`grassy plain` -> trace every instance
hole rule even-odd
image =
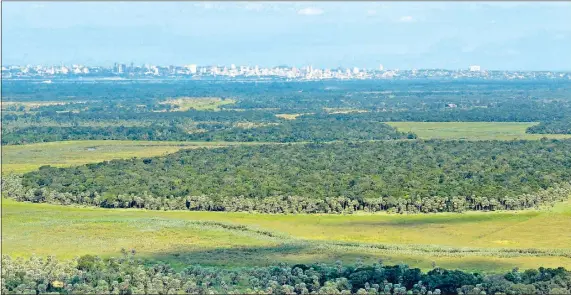
[[[266,265],[282,262],[292,263],[342,260],[350,264],[361,258],[367,262],[383,259],[387,264],[404,263],[427,270],[433,261],[443,267],[492,272],[509,270],[514,267],[526,268],[563,266],[571,269],[571,201],[538,211],[412,215],[367,214],[353,215],[281,215],[213,212],[163,211],[149,211],[133,209],[114,209],[86,208],[24,203],[3,199],[2,209],[3,233],[2,239],[3,253],[15,256],[44,255],[54,254],[63,259],[85,254],[96,254],[104,256],[116,256],[121,248],[136,249],[142,258],[166,260],[176,266],[194,263],[232,267]]]
[[[174,111],[186,111],[190,109],[201,110],[207,110],[212,111],[219,110],[221,106],[229,104],[233,104],[237,101],[230,99],[223,99],[215,97],[180,97],[182,98],[169,99],[161,104],[169,104],[175,107]]]
[[[302,115],[304,115],[300,113],[298,114],[277,114],[275,115],[276,117],[288,120],[294,120],[298,117]]]
[[[5,173],[11,172],[20,173],[28,172],[37,169],[41,166],[46,165],[61,167],[85,164],[99,162],[107,160],[137,157],[144,157],[157,156],[175,152],[181,149],[207,147],[215,147],[226,146],[234,144],[256,144],[254,143],[204,142],[134,141],[107,140],[85,140],[81,141],[67,141],[40,143],[21,145],[11,145],[2,147],[2,172]]]
[[[567,138],[571,138],[571,135],[555,134],[525,134],[527,128],[535,125],[539,123],[513,122],[386,122],[391,126],[402,132],[412,132],[422,139],[455,139],[478,140],[512,140],[516,139],[533,140],[537,140],[545,137],[558,139]]]

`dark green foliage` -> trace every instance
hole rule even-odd
[[[539,124],[528,128],[526,132],[536,134],[571,134],[571,118],[568,118],[564,120],[542,122]]]
[[[145,159],[117,160],[68,168],[46,167],[23,175],[24,191],[30,188],[33,192],[22,198],[23,193],[14,193],[12,197],[36,201],[51,200],[73,196],[68,202],[110,207],[135,207],[172,209],[283,212],[352,212],[356,210],[406,212],[430,212],[476,210],[523,209],[569,197],[569,181],[571,177],[571,140],[517,141],[506,142],[492,141],[466,142],[468,141],[425,141],[271,145],[212,149],[186,150],[166,156]]]
[[[488,275],[436,268],[426,273],[417,268],[410,268],[406,265],[384,266],[378,264],[368,265],[343,266],[339,261],[335,265],[317,264],[297,264],[292,267],[283,264],[265,267],[236,269],[208,268],[197,265],[190,265],[181,271],[176,271],[168,265],[142,261],[134,257],[134,252],[122,251],[122,256],[118,258],[103,259],[95,256],[83,256],[76,260],[60,262],[53,257],[44,258],[32,257],[27,260],[20,258],[16,259],[6,256],[2,256],[2,294],[33,294],[51,292],[58,294],[228,294],[393,294],[499,294],[568,294],[571,290],[571,273],[563,268],[552,269],[546,268],[533,269],[520,273],[517,269],[505,275]],[[509,278],[515,274],[526,278],[518,281]],[[85,268],[85,261],[98,267]]]

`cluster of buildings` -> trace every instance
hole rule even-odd
[[[229,66],[199,66],[195,64],[176,66],[139,65],[117,63],[110,67],[75,65],[45,66],[41,65],[11,66],[2,67],[2,79],[19,78],[62,78],[85,77],[115,77],[130,78],[153,77],[177,77],[182,78],[187,77],[196,79],[205,78],[230,78],[269,79],[304,80],[342,79],[412,79],[416,78],[453,79],[560,79],[571,80],[571,72],[529,71],[491,71],[483,70],[477,65],[472,65],[464,69],[455,70],[437,69],[415,69],[411,70],[387,69],[382,65],[374,69],[356,68],[346,68],[322,69],[309,66],[299,68],[287,66],[268,67],[252,66],[237,66],[233,64]]]

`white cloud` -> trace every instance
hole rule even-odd
[[[410,22],[414,21],[414,18],[411,16],[403,16],[398,20],[401,22]]]
[[[323,9],[311,7],[307,7],[307,8],[300,9],[297,13],[300,15],[320,15],[324,13]]]

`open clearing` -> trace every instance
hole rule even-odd
[[[325,111],[330,114],[341,114],[360,113],[366,113],[370,111],[366,110],[350,108],[324,108]]]
[[[21,145],[11,145],[2,147],[2,173],[6,173],[10,172],[21,173],[27,172],[35,170],[44,165],[49,165],[57,167],[61,167],[99,162],[107,160],[118,159],[123,159],[135,157],[146,157],[157,156],[175,152],[181,149],[208,147],[216,147],[240,144],[257,144],[255,143],[223,142],[191,142],[147,141],[95,140],[86,140],[82,141],[67,141],[40,143]]]
[[[304,114],[300,113],[298,114],[277,114],[275,115],[276,117],[288,120],[294,120],[298,117]]]
[[[535,140],[543,138],[558,139],[571,138],[571,135],[555,134],[525,134],[527,128],[535,125],[539,123],[503,122],[386,122],[391,126],[395,127],[398,131],[415,133],[420,139],[455,139],[478,140],[512,140],[516,139]]]
[[[571,200],[540,211],[451,213],[419,215],[364,214],[358,215],[285,215],[212,212],[168,211],[149,211],[133,209],[110,209],[70,207],[46,204],[21,203],[2,198],[3,235],[2,239],[3,253],[15,256],[28,256],[33,253],[44,256],[51,254],[63,259],[85,254],[96,254],[104,256],[117,256],[121,248],[136,249],[141,258],[165,260],[179,267],[185,264],[222,265],[231,267],[265,265],[281,262],[293,263],[341,260],[350,264],[361,258],[368,263],[382,258],[387,264],[404,263],[425,269],[431,268],[432,260],[442,267],[491,272],[510,270],[514,267],[528,268],[561,266],[571,268]],[[532,252],[524,249],[535,248]]]
[[[183,97],[179,98],[168,99],[160,104],[169,104],[175,107],[174,111],[186,111],[191,109],[198,110],[205,110],[214,111],[219,110],[221,106],[231,104],[233,104],[237,101],[230,99],[223,99],[215,97]]]

